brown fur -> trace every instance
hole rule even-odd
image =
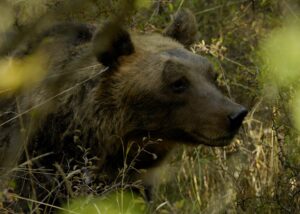
[[[41,184],[49,188],[61,179],[61,170],[66,174],[76,166],[82,170],[87,168],[95,172],[89,177],[98,185],[111,184],[120,181],[131,184],[140,179],[150,177],[144,172],[160,165],[178,143],[184,143],[198,145],[222,146],[227,145],[238,129],[246,113],[243,107],[231,101],[220,93],[214,84],[212,67],[208,60],[185,49],[184,45],[171,38],[156,34],[144,35],[129,33],[114,24],[116,37],[105,37],[106,28],[102,27],[96,32],[90,27],[85,28],[88,36],[90,31],[94,39],[76,40],[81,34],[74,34],[77,28],[75,24],[69,35],[59,31],[48,35],[51,39],[39,46],[49,54],[48,75],[42,82],[16,96],[19,103],[14,102],[14,96],[6,98],[10,103],[4,106],[6,111],[17,111],[17,104],[20,112],[45,103],[34,110],[34,114],[26,114],[22,116],[25,130],[22,135],[17,133],[21,128],[19,120],[15,120],[1,127],[0,138],[2,142],[5,138],[10,145],[19,145],[19,147],[7,148],[11,154],[19,152],[25,136],[28,156],[23,154],[19,163],[46,153],[50,155],[34,161],[31,167],[36,168],[46,167],[57,173],[56,177],[42,174],[32,175],[25,173],[24,177],[32,176]],[[125,178],[119,176],[120,170],[127,164],[133,166],[127,169]],[[83,163],[83,156],[87,156],[94,163],[90,168]],[[5,157],[3,166],[13,165],[14,157]],[[39,188],[37,198],[42,199],[48,193]],[[22,195],[32,192],[28,184],[21,191]],[[232,114],[240,116],[234,125],[230,118]],[[57,200],[64,199],[69,195],[58,196],[50,193]],[[68,92],[50,100],[49,98],[65,90]],[[101,43],[101,38],[105,41],[104,48],[94,48]],[[64,186],[59,186],[62,193],[68,189]],[[144,179],[144,186],[150,185],[148,179]],[[110,66],[103,74],[104,65]],[[0,118],[0,123],[4,122],[7,118]],[[55,167],[58,162],[62,169]],[[21,182],[26,180],[19,180],[19,187]],[[143,171],[143,176],[139,170]]]

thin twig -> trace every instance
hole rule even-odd
[[[247,0],[242,0],[240,1],[231,2],[224,4],[215,6],[215,7],[210,8],[194,13],[195,16],[196,14],[196,16],[201,14],[213,11],[223,7],[226,7],[231,6],[237,4],[243,3],[249,1]]]

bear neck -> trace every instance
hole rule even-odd
[[[104,88],[110,88],[105,84],[100,84],[100,86],[91,91],[91,93],[83,103],[81,109],[78,109],[78,113],[80,113],[80,121],[77,121],[83,129],[83,133],[93,133],[85,138],[89,141],[91,140],[87,138],[92,138],[92,141],[96,141],[97,144],[101,144],[101,146],[107,147],[108,150],[112,149],[113,151],[117,147],[121,146],[123,142],[125,133],[129,132],[131,126],[129,122],[132,114],[126,107],[120,106],[119,101],[115,97],[115,96],[108,91],[104,91],[103,87]],[[86,112],[83,115],[82,112]],[[85,130],[85,126],[88,130]]]

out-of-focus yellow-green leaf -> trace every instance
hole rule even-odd
[[[300,129],[300,89],[298,89],[292,102],[291,107],[293,115],[292,116],[295,126],[299,131]]]
[[[270,84],[274,86],[278,89],[282,87],[288,87],[292,86],[296,91],[294,97],[291,101],[291,108],[293,116],[294,123],[296,127],[300,130],[300,86],[298,85],[300,78],[300,23],[298,20],[288,19],[283,25],[283,27],[277,29],[270,33],[270,34],[262,44],[261,52],[264,63],[266,70],[263,74],[263,79],[266,84]],[[267,92],[270,93],[270,90]]]
[[[291,83],[295,82],[300,76],[300,22],[289,20],[284,24],[282,28],[274,30],[267,38],[262,45],[262,56],[265,63],[268,68],[267,76],[269,80],[279,86],[286,86]]]
[[[38,51],[33,54],[20,58],[14,58],[10,57],[6,58],[0,60],[0,91],[11,90],[16,90],[20,88],[31,86],[31,85],[40,81],[44,77],[47,70],[47,58],[46,54],[42,51]]]
[[[0,33],[5,33],[14,23],[14,18],[13,14],[14,14],[11,6],[9,5],[4,1],[5,2],[0,2],[0,12],[1,16],[0,27]],[[0,43],[1,45],[1,41]]]
[[[77,213],[80,214],[97,214],[101,213],[114,214],[140,214],[146,212],[146,206],[143,199],[134,195],[133,193],[119,191],[121,192],[116,192],[104,197],[97,198],[91,199],[85,198],[75,200],[71,202],[69,206],[65,206],[64,209],[69,211],[62,211],[61,214]]]
[[[150,0],[136,0],[135,2],[135,6],[137,9],[146,8],[150,7],[152,3],[152,1]]]

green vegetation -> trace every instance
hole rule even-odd
[[[77,213],[84,214],[93,214],[104,213],[117,214],[121,213],[128,214],[136,214],[145,213],[146,209],[146,206],[143,199],[135,196],[131,193],[127,192],[117,192],[106,196],[106,195],[99,198],[93,199],[86,197],[82,199],[78,199],[74,201],[61,212],[61,214]]]
[[[199,41],[190,49],[194,52],[205,56],[212,60],[218,73],[218,83],[225,94],[248,107],[250,111],[239,134],[231,145],[225,148],[210,148],[203,146],[192,148],[183,145],[174,153],[158,179],[158,187],[155,191],[153,203],[147,209],[140,199],[123,192],[101,197],[92,197],[89,191],[74,195],[84,199],[77,199],[69,206],[65,206],[63,213],[141,213],[146,209],[152,213],[300,213],[300,140],[299,136],[300,124],[300,30],[299,25],[300,13],[298,0],[263,0],[259,1],[243,0],[232,1],[220,0],[157,0],[149,2],[144,0],[136,4],[138,10],[125,21],[129,28],[142,32],[162,32],[172,14],[182,7],[190,8],[196,16],[199,26]],[[23,28],[39,21],[45,21],[42,17],[53,18],[53,11],[59,11],[57,16],[62,20],[84,20],[94,23],[98,23],[109,14],[117,13],[117,1],[107,0],[74,1],[76,6],[69,7],[67,1],[52,0],[36,1],[19,1],[15,0],[13,4],[19,13],[17,17],[18,25]],[[19,76],[18,69],[26,62],[18,62],[9,69],[15,77],[7,76],[10,80],[4,81],[3,72],[7,62],[2,60],[0,64],[0,95],[6,88],[23,86],[22,81],[29,81],[28,77]],[[32,69],[33,63],[37,64],[35,71],[43,65],[43,56],[28,59],[29,63],[24,69],[37,73]],[[5,22],[11,22],[11,14],[8,14],[4,22],[0,27],[0,33],[8,31],[10,26]],[[17,200],[5,190],[0,196],[2,200]],[[0,37],[0,45],[4,42],[5,37]],[[109,212],[100,210],[113,207]],[[28,203],[39,203],[28,199]],[[126,204],[119,207],[119,203]]]

